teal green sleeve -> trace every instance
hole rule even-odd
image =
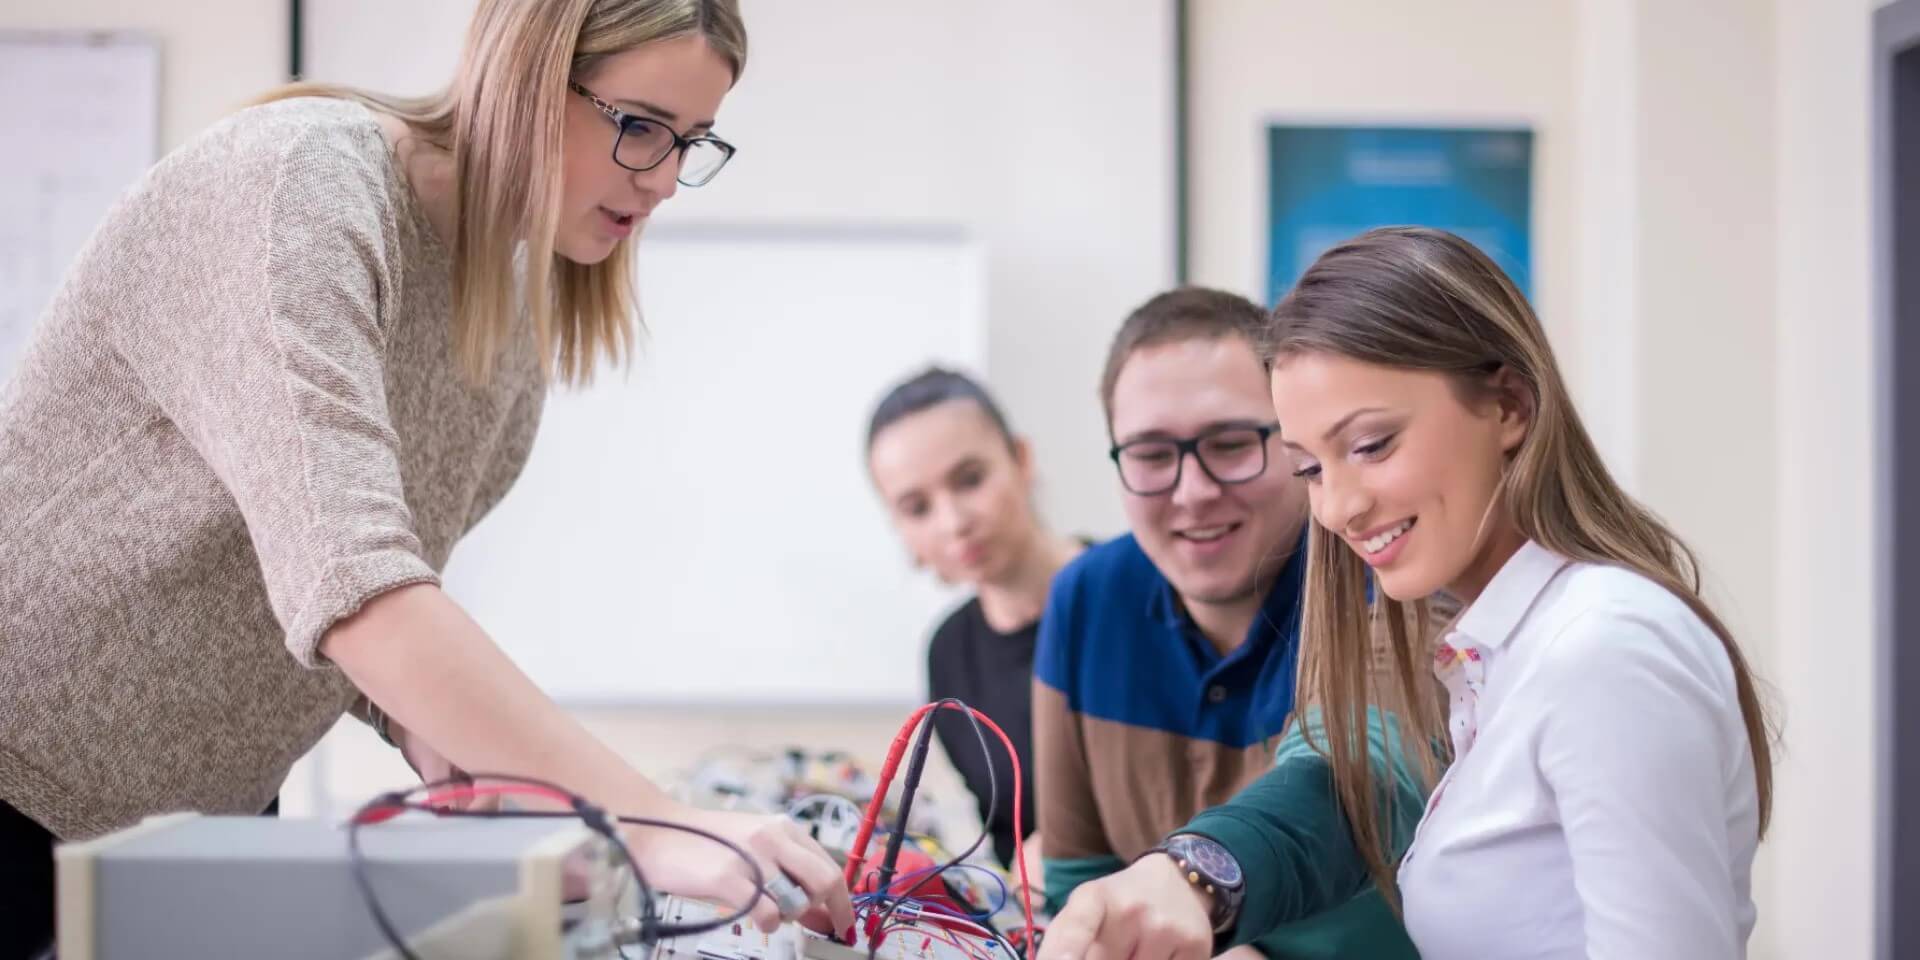
[[[1300,723],[1294,725],[1278,748],[1275,767],[1223,805],[1201,813],[1183,831],[1209,836],[1224,845],[1241,864],[1247,885],[1245,902],[1235,931],[1234,944],[1261,943],[1287,926],[1348,905],[1363,894],[1379,899],[1339,805],[1329,763],[1309,746]],[[1384,722],[1377,710],[1368,710],[1368,738],[1383,801],[1391,805],[1387,825],[1393,854],[1397,857],[1410,842],[1426,802],[1415,762],[1400,750],[1397,726]],[[1320,740],[1319,713],[1314,709],[1304,717]]]
[[[1369,884],[1362,894],[1328,910],[1251,941],[1269,960],[1341,960],[1362,956],[1368,960],[1421,960],[1418,951],[1409,938],[1401,921],[1377,890]]]
[[[1107,855],[1072,859],[1057,859],[1043,858],[1043,884],[1045,900],[1045,913],[1056,914],[1063,908],[1072,892],[1084,883],[1099,879],[1122,869],[1126,864],[1116,856]]]

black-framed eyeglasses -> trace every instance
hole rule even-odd
[[[734,155],[736,147],[712,135],[684,137],[661,121],[623,111],[576,82],[569,82],[569,88],[589,101],[616,126],[616,134],[612,154],[615,163],[628,170],[642,172],[656,168],[678,150],[682,155],[677,181],[689,187],[698,187],[710,182]]]
[[[1191,454],[1206,475],[1216,483],[1225,486],[1248,482],[1262,475],[1268,467],[1268,439],[1280,429],[1277,423],[1263,424],[1234,424],[1217,426],[1187,439],[1145,438],[1111,446],[1109,455],[1116,465],[1123,485],[1131,493],[1142,496],[1155,496],[1170,492],[1179,485],[1184,462]]]

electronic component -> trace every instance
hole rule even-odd
[[[57,848],[60,953],[69,960],[161,956],[270,956],[307,960],[425,960],[444,957],[553,960],[1017,960],[1038,931],[1026,890],[1021,890],[1018,937],[1011,942],[996,929],[996,916],[1013,908],[1004,876],[966,860],[982,848],[985,831],[958,856],[946,857],[936,841],[911,829],[918,783],[929,748],[932,710],[966,711],[984,750],[989,728],[1011,752],[1011,742],[992,721],[949,699],[919,709],[901,730],[878,777],[858,784],[868,795],[864,811],[849,797],[814,793],[780,799],[797,821],[851,836],[844,850],[844,877],[853,896],[855,923],[850,946],[788,922],[769,937],[745,920],[750,905],[717,906],[657,892],[628,856],[621,828],[678,830],[705,837],[760,871],[764,866],[735,841],[688,824],[612,814],[550,782],[505,774],[452,778],[375,796],[343,826],[315,820],[170,814],[89,842]],[[865,872],[869,842],[880,825],[889,784],[915,730],[919,730],[883,855]],[[808,899],[788,877],[777,875],[763,889],[787,917],[800,913]],[[474,810],[467,803],[486,796],[540,801],[558,808]],[[805,757],[789,753],[789,783]],[[840,773],[854,781],[852,765],[841,763]]]
[[[64,960],[164,957],[270,956],[287,960],[358,960],[388,951],[351,869],[345,828],[325,821],[173,814],[91,841],[57,848],[59,953]],[[367,878],[393,922],[419,956],[574,960],[615,956],[616,897],[630,889],[603,839],[574,819],[463,820],[405,816],[360,833]]]
[[[853,841],[863,808],[870,802],[878,781],[847,753],[835,750],[815,752],[792,746],[778,753],[728,749],[709,752],[684,773],[673,791],[679,798],[702,808],[788,814],[799,822],[831,853],[842,858]],[[949,814],[936,797],[923,792],[916,800],[910,827],[917,834],[945,839]],[[891,802],[882,806],[887,820],[894,819],[896,807]],[[843,815],[847,807],[853,811],[850,818]]]
[[[647,960],[851,960],[867,960],[868,954],[864,940],[858,947],[844,945],[794,924],[786,924],[770,936],[749,923],[659,942]],[[908,923],[884,938],[875,954],[875,960],[1016,960],[1007,949],[984,937],[950,931],[939,926]],[[657,900],[662,918],[670,922],[692,922],[718,915],[717,909],[700,902],[664,895]]]

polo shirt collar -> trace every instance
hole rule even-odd
[[[1263,602],[1261,615],[1255,618],[1241,646],[1228,654],[1226,658],[1237,658],[1241,652],[1260,649],[1277,638],[1291,635],[1296,631],[1306,563],[1307,535],[1304,527]],[[1182,606],[1174,586],[1156,566],[1153,589],[1149,591],[1145,613],[1153,621],[1212,650]]]

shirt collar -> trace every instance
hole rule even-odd
[[[1455,621],[1449,632],[1490,651],[1501,649],[1506,645],[1524,617],[1550,582],[1570,561],[1529,539],[1507,560],[1479,596]],[[1462,646],[1460,642],[1448,639],[1454,646]]]
[[[1155,622],[1177,629],[1185,623],[1185,617],[1179,604],[1177,594],[1170,582],[1155,566],[1152,588],[1147,597],[1146,614]]]
[[[1307,536],[1304,529],[1263,601],[1261,615],[1256,617],[1240,649],[1255,649],[1276,638],[1296,633],[1306,562]],[[1155,568],[1155,583],[1147,598],[1146,615],[1168,628],[1203,645],[1205,641],[1186,613],[1171,582]]]

